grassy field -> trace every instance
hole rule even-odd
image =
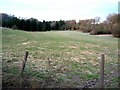
[[[61,31],[39,32],[29,32],[14,30],[8,29],[10,30],[2,30],[2,38],[3,70],[3,86],[6,87],[21,87],[21,79],[19,77],[20,70],[24,56],[25,51],[29,51],[28,62],[27,60],[26,65],[24,73],[24,78],[22,81],[23,82],[22,87],[32,87],[36,88],[45,87],[76,87],[80,88],[84,87],[90,82],[95,82],[94,86],[91,85],[90,87],[99,87],[99,80],[100,76],[99,72],[100,68],[99,63],[100,65],[100,57],[101,53],[105,53],[105,87],[109,88],[110,87],[117,87],[118,81],[117,75],[117,71],[118,65],[117,67],[118,53],[118,39],[111,36],[93,36],[86,33],[82,33],[77,31]]]

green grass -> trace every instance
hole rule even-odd
[[[24,55],[25,51],[29,51],[29,55],[25,70],[24,75],[29,77],[34,78],[45,80],[49,78],[50,77],[52,77],[54,82],[59,82],[59,86],[64,87],[75,87],[79,84],[80,84],[81,80],[85,81],[99,78],[99,68],[100,70],[99,64],[100,60],[99,59],[101,53],[105,53],[106,57],[105,62],[105,64],[110,65],[112,64],[110,63],[117,64],[117,60],[118,44],[118,39],[111,36],[96,36],[83,33],[75,31],[60,31],[40,32],[28,32],[16,30],[12,30],[10,29],[8,30],[3,30],[2,33],[2,41],[3,61],[3,71],[7,73],[18,74],[20,71],[20,66],[24,57]],[[78,75],[79,79],[75,80],[74,75]],[[69,83],[65,84],[67,83],[64,81],[69,81]],[[48,59],[48,57],[50,61],[50,65]],[[62,84],[61,82],[62,79]]]

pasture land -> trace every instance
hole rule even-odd
[[[77,31],[59,31],[37,32],[30,32],[8,29],[10,30],[2,30],[2,57],[3,64],[2,68],[3,72],[3,87],[21,87],[21,80],[19,77],[20,70],[21,68],[23,58],[24,60],[24,55],[25,51],[29,51],[28,62],[27,60],[26,65],[24,73],[23,72],[24,76],[22,87],[31,87],[35,88],[46,87],[75,87],[80,88],[87,87],[99,87],[99,82],[100,74],[99,72],[100,68],[99,63],[100,65],[100,57],[101,53],[105,53],[105,86],[106,88],[113,87],[117,87],[118,83],[118,77],[117,79],[118,73],[117,74],[118,64],[118,39],[111,36],[103,36],[101,37],[93,35],[93,36],[86,33],[82,33]],[[88,86],[89,81],[90,83],[94,82],[95,83]]]

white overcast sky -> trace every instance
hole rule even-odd
[[[51,20],[61,20],[59,19],[66,20],[71,20],[73,19],[78,21],[78,20],[82,19],[95,18],[96,16],[100,16],[103,21],[109,14],[118,13],[118,1],[120,0],[0,0],[0,13],[5,13],[17,16],[18,17],[30,18],[32,17],[37,19],[41,21],[44,20],[48,21]]]

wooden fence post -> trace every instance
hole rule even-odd
[[[22,67],[20,75],[21,75],[22,77],[23,73],[25,66],[27,60],[28,54],[30,52],[26,51],[25,54],[24,61],[23,59]]]
[[[100,76],[100,88],[104,88],[104,65],[105,55],[103,54],[101,54],[101,63]]]

